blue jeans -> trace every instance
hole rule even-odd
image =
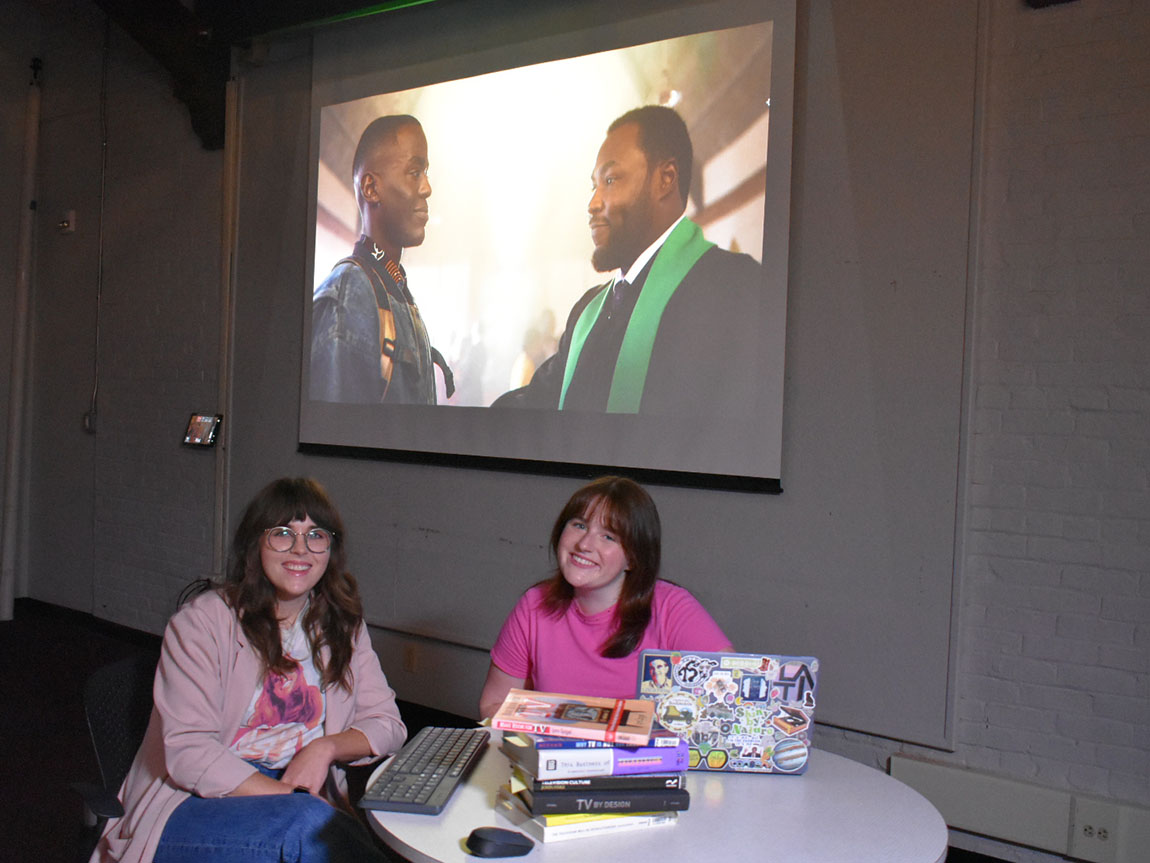
[[[189,797],[178,806],[167,821],[153,863],[199,863],[203,861],[241,861],[247,863],[339,863],[387,861],[387,857],[375,847],[367,831],[354,817],[336,809],[325,801],[309,794],[298,794],[213,798]],[[261,772],[274,776],[283,771],[270,771],[261,768]]]

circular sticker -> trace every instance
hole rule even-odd
[[[659,722],[663,727],[681,736],[686,735],[699,719],[701,706],[698,700],[691,694],[684,692],[675,692],[660,699],[656,707],[656,715]]]
[[[776,744],[771,759],[777,769],[784,772],[795,772],[802,769],[807,763],[809,751],[804,742],[798,739],[788,738]]]

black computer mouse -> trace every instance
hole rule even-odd
[[[534,846],[534,842],[528,837],[516,831],[488,826],[475,828],[469,835],[466,843],[469,853],[474,856],[488,858],[510,857],[523,856],[530,852]]]

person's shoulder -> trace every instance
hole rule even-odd
[[[705,272],[724,272],[728,278],[732,276],[750,278],[758,278],[761,274],[762,268],[758,261],[750,255],[739,252],[732,252],[715,245],[706,251],[696,265],[696,269],[700,269]]]
[[[521,596],[518,602],[522,606],[533,609],[539,607],[544,601],[546,594],[546,583],[538,583],[527,589]]]
[[[184,624],[192,625],[225,621],[235,617],[235,613],[225,600],[218,588],[211,588],[199,594],[182,605],[173,616],[170,624],[177,627]]]
[[[370,281],[362,266],[353,258],[348,257],[338,262],[326,278],[313,292],[313,301],[318,302],[327,299],[337,300],[350,292],[362,290],[366,288],[370,289]]]
[[[747,325],[756,323],[755,305],[762,290],[762,269],[759,263],[749,255],[728,251],[714,245],[705,252],[683,279],[672,300],[679,312],[688,311],[694,315],[720,319],[733,323],[740,320]]]
[[[665,608],[680,607],[684,605],[699,605],[698,601],[688,589],[670,581],[660,579],[656,581],[653,602]]]
[[[657,579],[655,585],[655,597],[663,599],[688,597],[692,596],[689,590],[676,583],[662,579]]]

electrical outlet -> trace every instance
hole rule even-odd
[[[1068,852],[1069,856],[1094,863],[1115,863],[1118,843],[1118,808],[1111,802],[1083,797],[1074,797],[1072,802],[1070,831]]]
[[[408,644],[404,646],[403,653],[402,667],[405,673],[413,673],[416,671],[417,659],[417,650],[415,645]]]

